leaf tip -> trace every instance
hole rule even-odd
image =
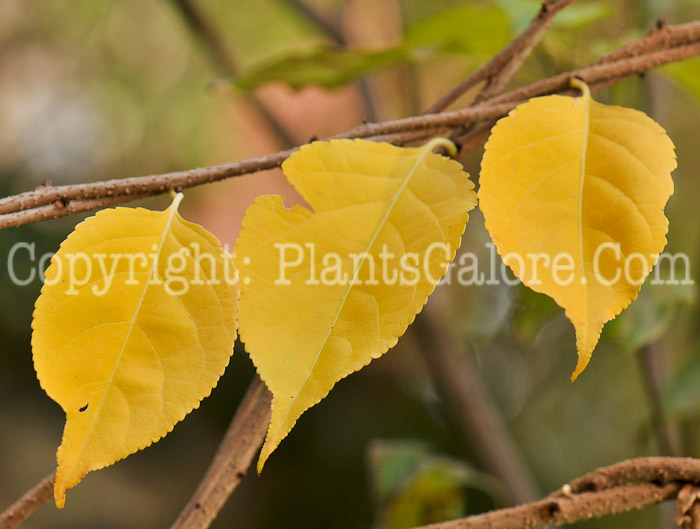
[[[63,509],[65,505],[66,493],[67,488],[64,482],[57,475],[54,482],[54,496],[55,504],[58,509]]]
[[[58,509],[63,509],[65,505],[65,492],[62,492],[60,496],[56,492],[54,496],[55,498],[55,504]]]
[[[270,447],[270,443],[266,441],[264,444],[259,456],[256,469],[259,476],[262,471],[267,460],[276,447]]]
[[[592,356],[590,352],[586,353],[580,351],[579,353],[577,364],[570,378],[571,382],[574,382],[580,374],[584,371],[588,364]]]

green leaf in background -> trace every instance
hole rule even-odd
[[[636,301],[629,306],[610,326],[608,336],[616,341],[625,353],[636,353],[643,347],[659,340],[666,332],[673,321],[679,307],[692,305],[695,301],[696,293],[695,285],[676,284],[651,285],[641,290]]]
[[[601,2],[578,3],[569,6],[558,14],[554,20],[553,27],[568,30],[574,30],[582,28],[597,22],[611,15],[613,11],[611,3],[600,1]]]
[[[431,453],[424,443],[413,441],[376,441],[370,446],[369,453],[370,472],[376,499],[380,506],[376,529],[402,529],[464,516],[466,498],[464,489],[468,487],[480,490],[489,495],[499,498],[503,496],[502,488],[492,477],[475,470],[461,461]]]
[[[673,63],[666,65],[659,70],[672,79],[688,91],[700,102],[700,58],[694,57],[681,62]]]
[[[662,396],[665,409],[671,418],[675,419],[690,418],[696,417],[700,410],[700,385],[698,382],[700,379],[700,350],[697,350],[687,363],[678,372],[665,388]]]
[[[520,343],[525,344],[534,342],[539,334],[547,324],[561,315],[560,309],[552,299],[535,292],[520,284],[517,288],[517,297],[515,301],[515,309],[513,321],[511,323],[514,334]]]
[[[393,48],[377,51],[348,50],[324,45],[301,51],[294,52],[247,69],[234,83],[236,87],[245,90],[252,90],[268,82],[280,81],[297,90],[309,85],[314,85],[329,89],[340,87],[368,74],[409,61],[409,56],[402,47]]]
[[[554,27],[567,30],[579,29],[598,21],[612,13],[612,7],[609,2],[597,1],[599,2],[577,3],[569,6],[557,15],[553,23]],[[498,0],[498,5],[511,16],[514,31],[518,33],[525,29],[541,7],[541,0]]]
[[[404,41],[404,45],[410,49],[417,50],[424,48],[434,48],[440,52],[458,54],[483,54],[489,56],[493,55],[506,45],[511,36],[510,31],[510,19],[504,10],[494,7],[463,5],[424,19],[414,24],[407,29]]]
[[[298,90],[310,84],[329,89],[338,88],[367,75],[401,64],[415,64],[434,60],[441,56],[458,54],[478,56],[480,61],[498,51],[509,40],[509,19],[503,11],[497,8],[462,6],[422,20],[408,28],[404,41],[398,46],[377,50],[346,49],[324,45],[289,53],[257,64],[245,70],[234,82],[235,87],[245,90],[252,90],[266,83],[276,81],[283,82]]]

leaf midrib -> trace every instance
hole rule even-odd
[[[588,322],[588,289],[583,246],[583,196],[584,184],[586,173],[586,164],[588,144],[588,140],[590,132],[590,95],[587,86],[582,96],[585,103],[585,107],[584,111],[585,119],[583,129],[583,140],[581,156],[581,168],[580,173],[579,196],[578,221],[579,227],[579,239],[580,261],[582,276],[583,297],[585,320],[585,328],[582,351],[587,350],[588,334],[587,324]]]
[[[73,469],[77,464],[93,431],[98,420],[98,417],[104,405],[107,393],[112,384],[129,339],[139,315],[141,307],[148,291],[150,281],[159,262],[164,243],[170,230],[173,220],[177,212],[177,208],[181,200],[183,195],[178,193],[170,207],[171,211],[156,253],[154,255],[154,261],[150,271],[140,298],[131,320],[120,351],[116,360],[111,374],[102,397],[99,403],[92,422],[78,453],[71,467],[66,471],[65,475],[69,476]]]
[[[355,267],[353,278],[348,284],[338,305],[338,308],[332,322],[328,327],[328,330],[317,351],[314,359],[305,379],[295,394],[293,398],[296,399],[305,387],[318,362],[321,354],[343,309],[349,295],[356,282],[360,271],[369,253],[386,223],[396,204],[419,166],[429,151],[440,145],[445,145],[445,139],[441,138],[435,138],[424,146],[421,153],[399,187],[374,233],[371,238],[368,245],[358,266]],[[283,424],[290,414],[291,406],[289,406],[286,414],[282,421]]]

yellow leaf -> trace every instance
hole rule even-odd
[[[424,304],[455,255],[470,211],[475,205],[474,185],[458,163],[431,151],[440,145],[454,152],[454,145],[447,140],[437,139],[420,148],[404,148],[362,140],[336,140],[306,145],[282,164],[285,175],[314,210],[298,206],[285,210],[281,196],[262,196],[247,210],[235,252],[241,279],[241,305],[239,321],[241,337],[259,373],[273,394],[271,423],[258,464],[258,471],[304,411],[325,397],[337,381],[358,370],[393,347]]]
[[[572,380],[586,367],[605,323],[615,317],[633,300],[665,245],[668,223],[663,209],[673,190],[671,173],[676,166],[673,144],[661,127],[642,112],[631,109],[600,104],[592,100],[587,85],[574,81],[584,94],[576,98],[554,95],[533,99],[519,106],[497,124],[487,144],[481,170],[479,197],[487,228],[501,256],[524,284],[551,297],[563,308],[575,327],[578,361]]]
[[[162,213],[142,209],[120,208],[103,210],[79,224],[60,247],[45,274],[47,278],[35,306],[32,341],[34,363],[41,386],[64,410],[67,417],[62,443],[57,452],[58,465],[54,492],[57,507],[64,506],[66,489],[75,486],[87,472],[104,467],[162,438],[209,394],[228,364],[236,335],[237,279],[231,258],[224,251],[215,237],[199,226],[183,220],[176,210],[182,195],[178,195],[172,205]]]

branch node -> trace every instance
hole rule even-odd
[[[538,16],[538,18],[540,18],[544,16],[549,12],[551,8],[552,0],[544,0],[546,1],[542,2]]]
[[[558,502],[552,501],[542,506],[541,511],[541,515],[546,518],[551,518],[560,512],[561,512],[561,508]]]

